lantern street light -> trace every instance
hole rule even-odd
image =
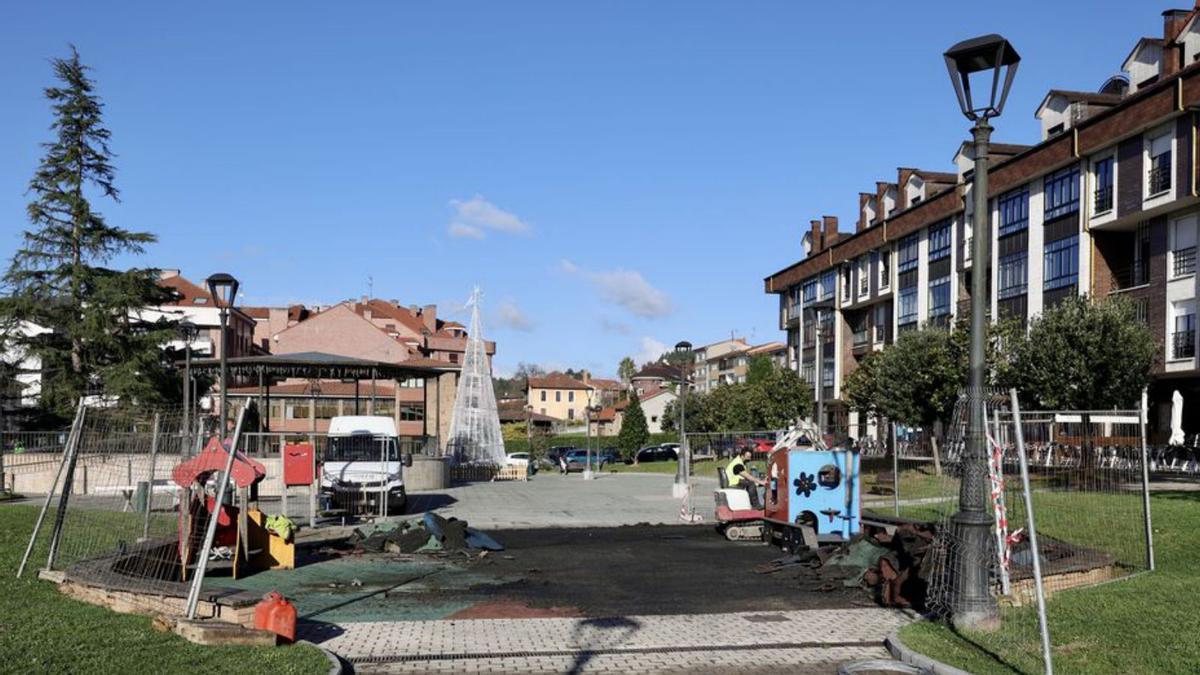
[[[177,331],[184,343],[185,359],[185,364],[183,383],[183,431],[185,438],[189,438],[192,431],[191,422],[192,398],[192,382],[190,372],[191,351],[192,343],[199,332],[196,325],[190,321],[185,319],[177,325]],[[188,448],[192,447],[189,443]]]
[[[681,498],[687,494],[690,471],[690,461],[689,448],[686,436],[686,414],[687,388],[689,383],[693,358],[693,345],[687,341],[680,341],[675,346],[676,361],[680,376],[678,381],[679,387],[677,400],[679,405],[679,432],[680,442],[677,457],[677,473],[672,495],[676,498]]]
[[[228,273],[217,273],[208,277],[206,282],[212,297],[219,309],[220,325],[220,361],[219,434],[219,438],[225,438],[228,413],[227,409],[228,377],[227,367],[228,349],[228,336],[227,332],[229,312],[236,298],[239,284],[238,280]]]
[[[973,122],[974,169],[971,189],[974,199],[971,301],[968,397],[969,419],[959,494],[959,509],[952,519],[959,548],[954,570],[953,623],[960,628],[988,629],[997,626],[999,612],[988,588],[988,573],[991,517],[987,512],[988,477],[984,411],[985,344],[988,266],[991,234],[988,200],[988,160],[990,136],[993,129],[988,120],[1001,114],[1020,61],[1019,55],[1009,42],[999,35],[991,34],[960,42],[945,52],[944,58],[962,113]],[[972,75],[981,86],[975,90],[989,92],[987,99],[975,101],[971,84]]]

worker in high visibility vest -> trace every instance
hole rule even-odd
[[[765,486],[765,481],[753,475],[749,469],[749,463],[752,457],[752,450],[748,447],[744,447],[729,461],[724,470],[730,488],[737,488],[746,490],[750,497],[751,504],[754,509],[762,509],[761,501],[759,495],[759,486]]]

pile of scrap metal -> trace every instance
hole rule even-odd
[[[912,521],[881,522],[874,518],[864,518],[862,533],[846,542],[820,546],[814,549],[798,549],[795,554],[776,559],[758,567],[755,571],[762,574],[780,574],[794,578],[801,589],[827,592],[843,589],[863,588],[870,591],[878,603],[884,606],[923,609],[928,585],[928,572],[933,558],[929,555],[935,532],[934,524]]]
[[[468,526],[467,522],[453,518],[446,519],[428,512],[421,521],[409,520],[377,524],[373,526],[355,529],[350,538],[350,543],[355,551],[371,553],[435,553],[445,551],[504,551],[504,546],[486,534]]]

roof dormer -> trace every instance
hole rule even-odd
[[[875,195],[870,193],[859,193],[859,199],[860,207],[859,230],[867,229],[875,224],[877,220],[877,213],[875,201]]]
[[[1121,95],[1101,92],[1096,93],[1059,90],[1050,90],[1044,98],[1035,113],[1035,117],[1041,121],[1042,131],[1042,139],[1045,140],[1075,126],[1092,115],[1118,104],[1121,99]]]
[[[906,207],[910,207],[926,199],[926,185],[924,180],[920,175],[913,173],[908,179],[903,187],[904,191],[904,203]]]
[[[1182,67],[1186,67],[1200,59],[1200,13],[1192,13],[1175,40],[1176,44],[1182,45]]]
[[[1160,73],[1163,54],[1163,39],[1148,37],[1140,39],[1122,65],[1122,70],[1128,73],[1133,91],[1137,91],[1157,81]]]

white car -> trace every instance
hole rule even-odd
[[[513,466],[528,466],[530,457],[528,452],[515,452],[506,454],[506,465]]]

